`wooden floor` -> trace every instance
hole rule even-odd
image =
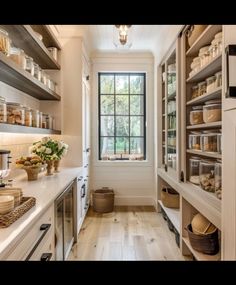
[[[78,243],[74,245],[68,260],[185,260],[175,242],[175,237],[173,233],[169,231],[168,227],[161,214],[157,213],[153,207],[145,206],[116,206],[114,212],[106,214],[100,214],[96,213],[90,208],[80,231],[78,239]]]

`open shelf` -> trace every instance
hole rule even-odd
[[[209,44],[210,44],[213,39],[215,34],[221,31],[222,31],[222,25],[209,25],[196,40],[186,53],[187,56],[192,56],[197,55],[200,48]]]
[[[13,41],[14,45],[24,50],[26,54],[33,58],[33,59],[41,68],[46,69],[60,69],[60,67],[59,63],[55,60],[47,49],[43,42],[39,39],[30,25],[2,25],[3,28],[8,32],[10,37]],[[49,39],[49,33],[52,40],[52,34],[49,29],[48,27],[42,27],[43,30],[48,32],[48,37]],[[54,39],[53,42],[54,44]]]
[[[27,133],[44,134],[61,134],[61,132],[60,130],[56,130],[40,128],[30,127],[19,125],[8,124],[4,123],[0,123],[0,132],[17,133]]]
[[[159,201],[158,199],[158,202],[162,208],[165,212],[168,217],[174,226],[176,230],[177,230],[179,234],[180,232],[180,211],[179,209],[169,208],[165,207],[160,199]]]
[[[208,77],[214,74],[221,69],[222,63],[222,55],[218,55],[217,57],[213,59],[210,63],[201,68],[200,70],[190,77],[187,80],[188,83],[195,82],[197,82],[204,79],[204,80]]]
[[[17,89],[22,91],[35,98],[41,100],[58,100],[58,102],[61,98],[58,94],[51,90],[41,82],[39,81],[28,72],[19,67],[18,65],[9,58],[4,55],[5,54],[0,53],[0,77],[1,81]]]
[[[194,125],[187,126],[187,129],[191,130],[196,129],[203,129],[214,128],[218,128],[222,126],[222,122],[220,121],[216,122],[202,124]]]
[[[204,152],[200,151],[202,150],[197,151],[199,150],[195,150],[187,149],[187,151],[186,149],[187,153],[198,155],[212,158],[221,159],[222,157],[222,155],[218,153]]]
[[[183,240],[186,245],[196,259],[196,260],[201,261],[217,261],[221,260],[221,256],[220,251],[215,255],[210,255],[204,254],[193,249],[191,245],[188,237],[182,237]]]
[[[214,90],[210,92],[206,93],[205,94],[195,98],[187,102],[186,106],[193,105],[197,105],[201,103],[203,103],[210,100],[217,99],[221,99],[222,87],[219,87]]]

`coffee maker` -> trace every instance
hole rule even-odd
[[[8,154],[10,154],[10,151],[8,150],[0,150],[0,187],[5,187],[6,185],[10,185],[3,179],[8,176],[10,172],[9,165],[12,162],[8,160],[12,157]]]

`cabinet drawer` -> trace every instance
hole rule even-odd
[[[44,231],[40,230],[41,225],[46,224],[52,225],[50,227],[50,228],[45,235],[41,241],[39,245],[51,235],[52,235],[53,238],[53,232],[54,226],[53,222],[54,208],[53,206],[50,206],[42,216],[37,220],[29,231],[25,233],[25,234],[18,243],[11,251],[6,257],[5,260],[25,260],[42,235]]]

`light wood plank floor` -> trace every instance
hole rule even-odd
[[[185,258],[181,255],[180,251],[175,242],[175,237],[173,233],[169,231],[167,224],[160,213],[156,213],[155,209],[150,206],[116,206],[114,212],[105,214],[100,214],[96,213],[90,208],[81,229],[78,238],[78,242],[73,247],[68,260],[184,260]]]

